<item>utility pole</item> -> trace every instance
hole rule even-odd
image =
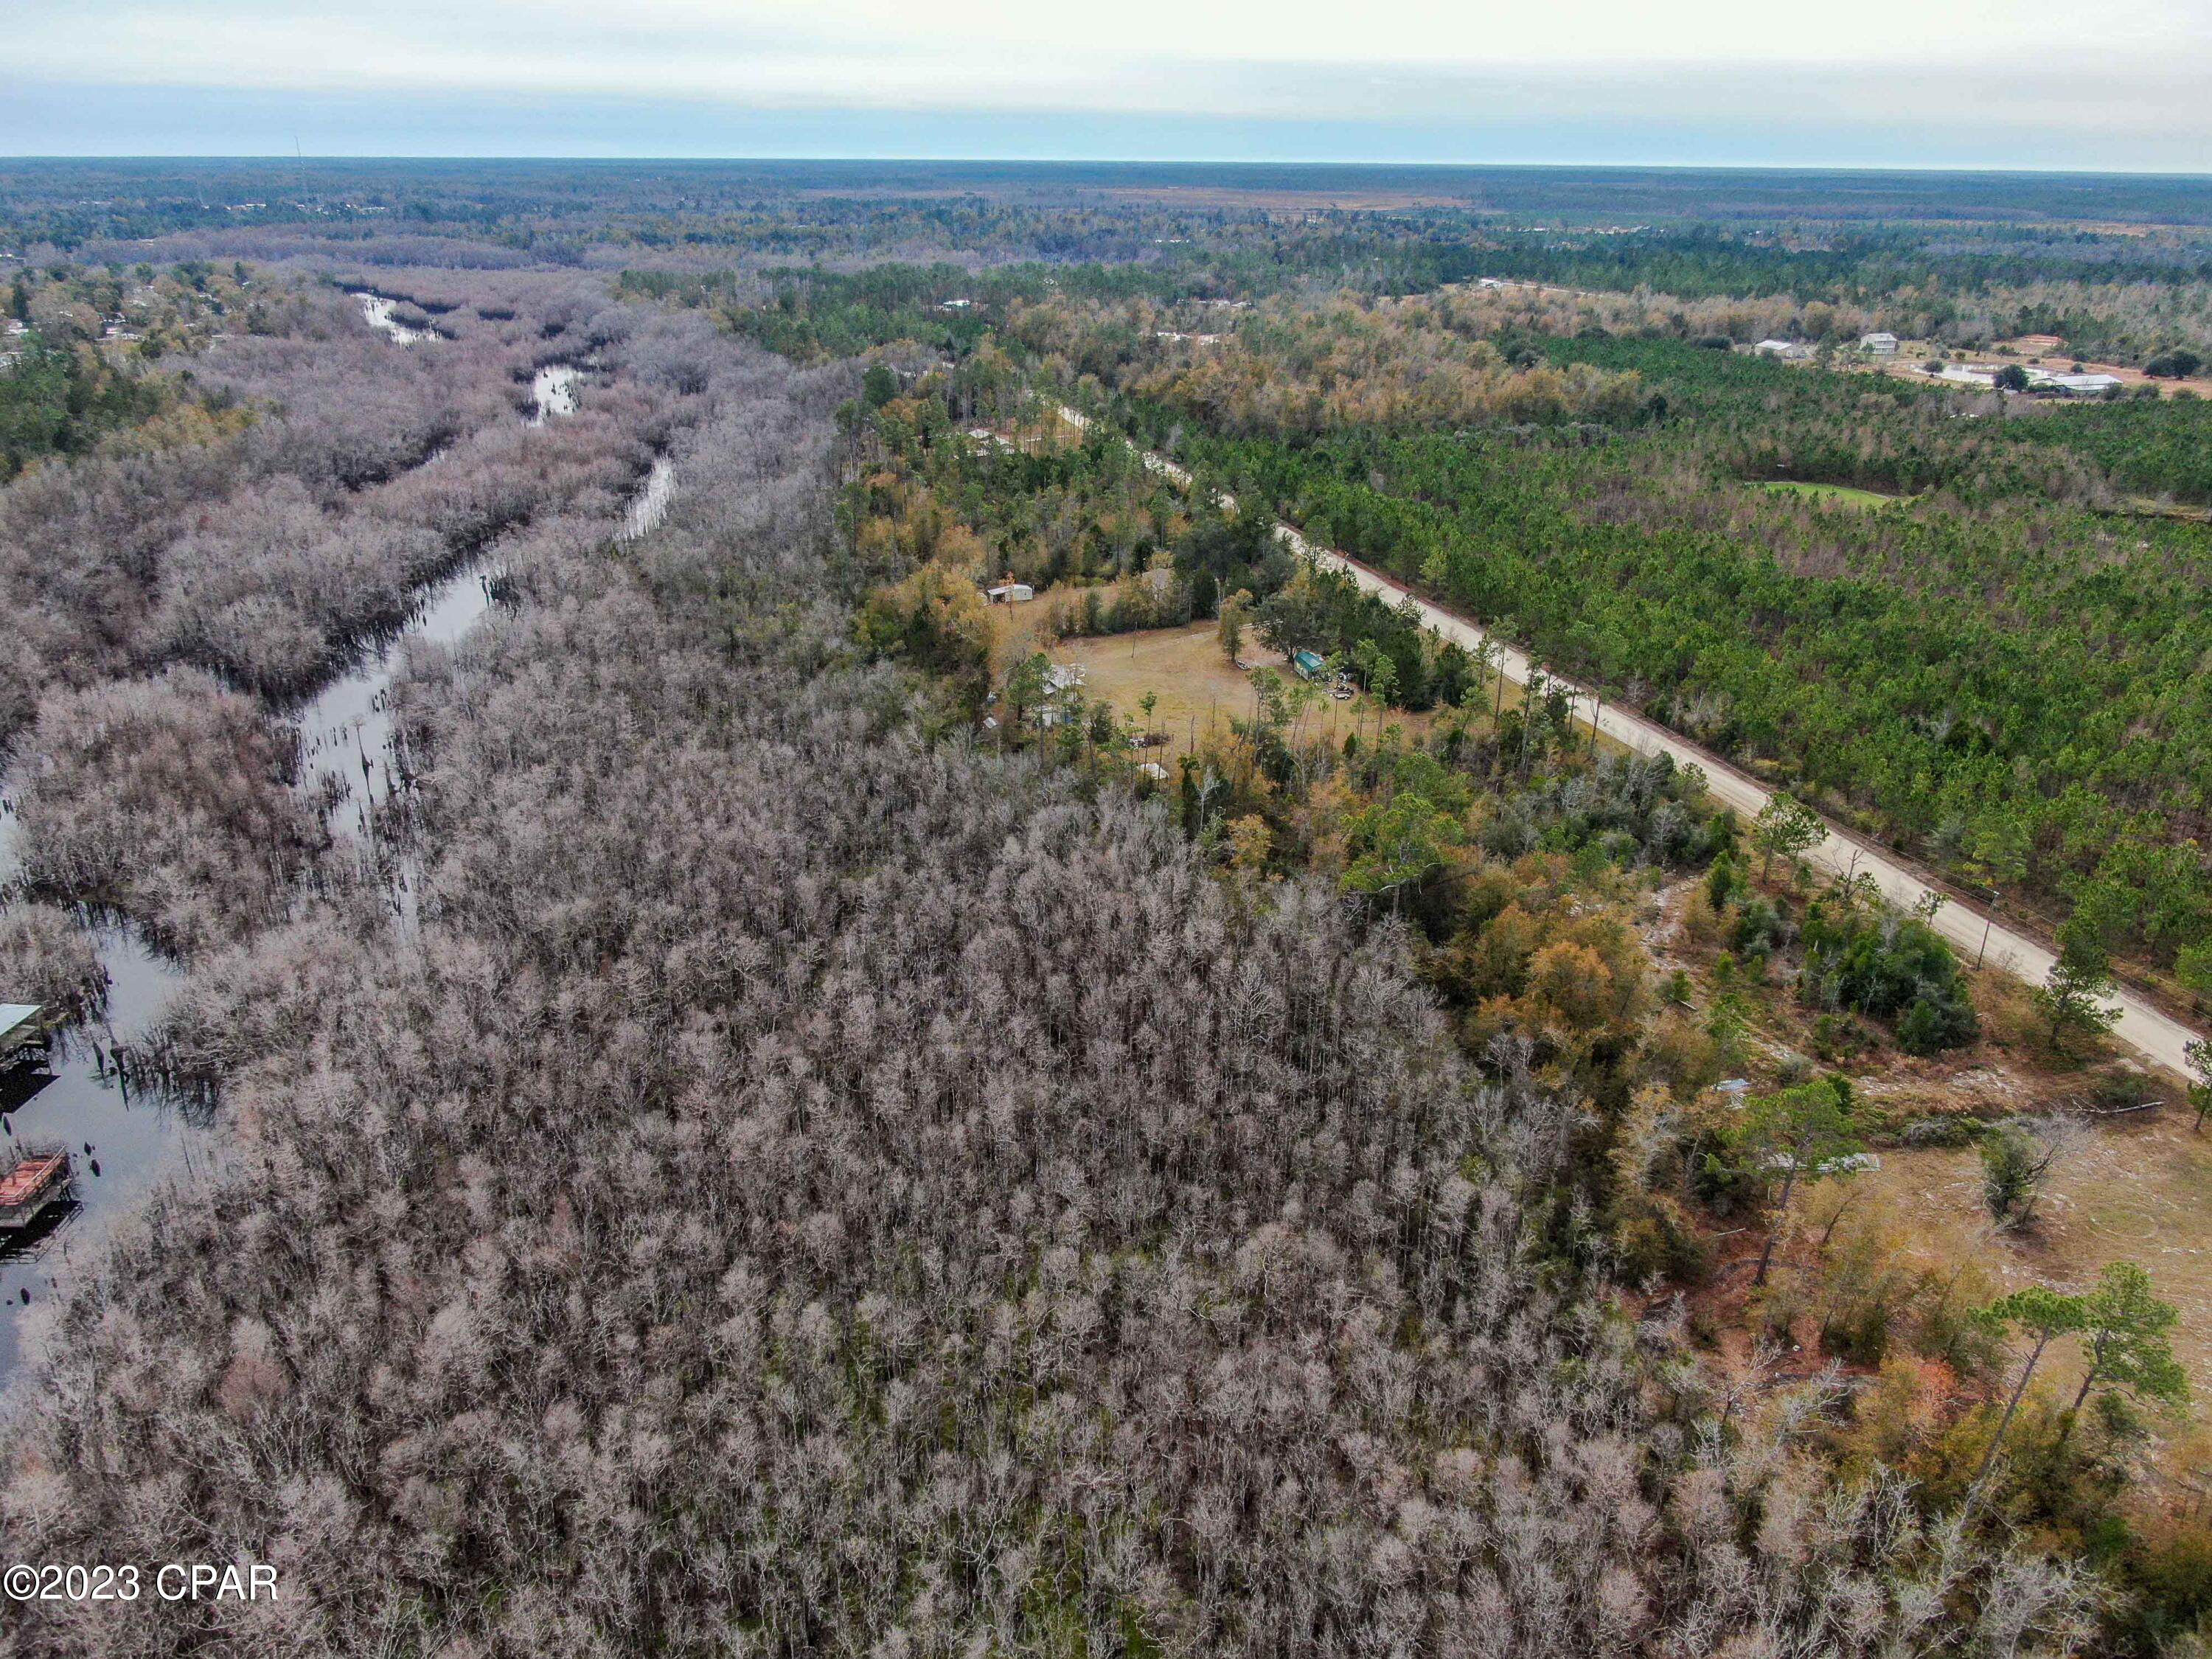
[[[1990,890],[1989,909],[1984,917],[1984,929],[1978,952],[1975,969],[1978,972],[1983,965],[1995,909],[1999,901],[1998,890],[1994,885]]]

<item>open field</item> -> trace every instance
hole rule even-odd
[[[2187,1421],[2204,1424],[2202,1400],[2212,1396],[2212,1136],[2198,1136],[2178,1089],[2166,1090],[2163,1104],[2136,1112],[2090,1116],[2082,1141],[2053,1172],[2029,1228],[2000,1232],[1986,1211],[1979,1148],[1910,1148],[1891,1143],[1897,1129],[1918,1119],[1958,1116],[1982,1122],[2081,1109],[2112,1069],[2117,1051],[2108,1042],[2084,1045],[2076,1060],[2049,1054],[2019,982],[1993,970],[1972,975],[1973,1002],[1983,1025],[1981,1040],[1962,1048],[1917,1058],[1883,1045],[1842,1061],[1882,1166],[1851,1180],[1847,1194],[1824,1182],[1807,1193],[1799,1224],[1815,1232],[1837,1204],[1907,1218],[1913,1245],[1929,1264],[1977,1264],[1993,1281],[1978,1297],[2046,1285],[2067,1290],[2086,1289],[2108,1263],[2131,1260],[2149,1272],[2159,1296],[2180,1310],[2173,1347],[2198,1396]],[[1658,895],[1644,939],[1658,969],[1686,969],[1701,1006],[1717,992],[1711,971],[1717,945],[1687,939],[1678,922],[1693,882],[1682,882]],[[1787,987],[1755,999],[1747,1074],[1763,1089],[1778,1080],[1770,1070],[1781,1057],[1811,1047],[1810,1016]],[[1726,1267],[1700,1300],[1739,1352],[1750,1266],[1763,1235],[1754,1227],[1722,1230],[1712,1239]],[[2061,1343],[2047,1361],[2047,1386],[2069,1394],[2082,1362],[2075,1344]],[[1819,1260],[1802,1232],[1783,1255],[1793,1267]],[[1791,1374],[1808,1376],[1824,1361],[1810,1340]]]
[[[1251,717],[1255,700],[1246,672],[1231,669],[1224,659],[1212,622],[1173,629],[1067,641],[1047,649],[1053,660],[1085,669],[1085,691],[1093,701],[1108,700],[1118,712],[1139,717],[1139,702],[1148,690],[1158,695],[1152,728],[1167,733],[1170,744],[1148,754],[1173,772],[1175,759],[1200,747],[1212,732],[1227,736],[1229,719]],[[1325,731],[1334,744],[1356,730],[1370,734],[1384,725],[1399,724],[1409,735],[1426,731],[1435,715],[1382,709],[1364,695],[1343,702],[1327,700],[1306,716],[1301,732]],[[1289,672],[1273,656],[1248,640],[1245,659],[1249,665],[1274,666],[1288,678]]]
[[[2136,1261],[2151,1274],[2160,1296],[2181,1310],[2174,1347],[2199,1394],[2212,1389],[2212,1226],[2208,1226],[2206,1194],[2212,1191],[2212,1139],[2195,1134],[2188,1110],[2172,1105],[2102,1121],[2069,1161],[2055,1170],[2032,1227],[2021,1232],[1991,1232],[1984,1247],[1988,1263],[2012,1289],[2039,1283],[2084,1287],[2105,1265],[2121,1259]],[[1883,1150],[1881,1170],[1862,1178],[1942,1224],[1984,1218],[1981,1161],[1976,1150]]]
[[[1856,487],[1787,480],[1771,480],[1755,483],[1752,487],[1768,493],[1800,495],[1820,503],[1870,508],[1917,499],[1912,496],[1892,495]]]

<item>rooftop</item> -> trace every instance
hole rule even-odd
[[[0,1209],[27,1202],[60,1174],[66,1172],[68,1159],[66,1152],[26,1154],[10,1169],[0,1176]]]

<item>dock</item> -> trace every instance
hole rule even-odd
[[[67,1151],[33,1151],[19,1153],[12,1167],[0,1174],[0,1231],[19,1230],[27,1226],[49,1206],[69,1199],[71,1192],[71,1164]]]

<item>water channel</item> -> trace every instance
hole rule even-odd
[[[113,1054],[150,1032],[183,976],[181,967],[148,944],[130,923],[87,914],[84,920],[110,983],[103,1007],[92,1018],[57,1030],[46,1066],[27,1065],[0,1079],[0,1160],[29,1146],[64,1146],[72,1154],[74,1202],[50,1208],[27,1231],[0,1239],[0,1385],[11,1376],[21,1356],[26,1322],[58,1295],[107,1222],[135,1207],[157,1182],[210,1165],[217,1154],[214,1137],[167,1098],[125,1088]],[[329,826],[341,838],[364,835],[371,808],[387,799],[396,775],[391,689],[404,648],[413,641],[453,644],[492,606],[496,578],[491,560],[477,559],[424,589],[402,626],[362,646],[353,664],[285,715],[300,731],[299,788],[312,801],[336,798]],[[629,504],[621,534],[628,540],[659,524],[675,490],[673,467],[659,460]],[[533,380],[534,423],[575,412],[574,370],[555,365]],[[13,890],[21,872],[20,824],[6,781],[0,779],[0,890]],[[361,295],[365,315],[404,345],[426,336],[389,319],[390,301]],[[14,1000],[0,984],[0,1001]]]
[[[576,386],[580,371],[570,364],[555,364],[538,368],[532,380],[532,395],[535,409],[528,422],[532,426],[543,425],[549,417],[574,416],[577,410]]]
[[[392,314],[398,301],[366,291],[356,293],[353,296],[362,307],[364,316],[370,325],[386,333],[398,344],[408,345],[426,338],[437,337],[434,328],[416,329],[398,322]]]

